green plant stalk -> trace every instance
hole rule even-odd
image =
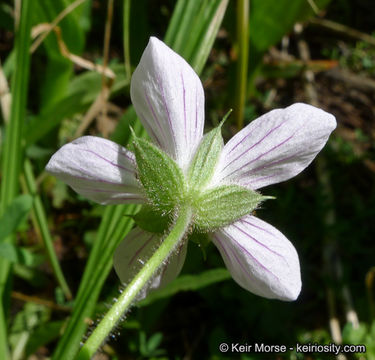
[[[19,189],[19,183],[18,181],[21,167],[22,151],[22,129],[26,112],[26,106],[30,59],[29,50],[30,40],[31,18],[29,11],[29,1],[23,1],[22,6],[21,17],[19,31],[17,32],[15,41],[16,61],[15,69],[13,77],[11,93],[12,97],[11,109],[9,122],[6,128],[6,136],[4,144],[2,170],[1,198],[0,207],[0,216],[4,212],[6,207],[8,206],[18,193]]]
[[[88,325],[86,319],[91,317],[103,285],[113,265],[111,259],[116,248],[126,233],[128,233],[133,225],[133,221],[129,218],[123,216],[124,213],[135,213],[137,205],[119,205],[107,207],[99,231],[96,241],[90,255],[79,290],[77,294],[74,306],[74,311],[62,338],[59,343],[53,356],[53,359],[72,359],[75,355],[79,346],[82,337]]]
[[[198,74],[200,74],[206,62],[219,28],[221,24],[227,8],[229,0],[211,0],[195,1],[179,0],[176,4],[174,12],[164,40],[166,44],[170,46],[175,51],[184,57]],[[194,32],[189,31],[194,27]]]
[[[178,0],[175,6],[172,17],[170,22],[164,39],[165,43],[171,47],[177,52],[181,54],[185,50],[186,45],[190,43],[189,38],[189,34],[191,34],[191,22],[195,15],[199,10],[199,8],[205,8],[208,6],[206,4],[202,4],[202,2],[196,1]]]
[[[91,358],[109,334],[113,328],[132,304],[138,294],[161,266],[168,258],[179,242],[182,241],[190,225],[192,216],[192,212],[190,207],[182,208],[175,224],[168,236],[163,241],[160,246],[152,256],[146,263],[119,297],[88,339],[81,349],[76,360],[86,360]]]
[[[6,208],[17,195],[19,191],[19,184],[18,180],[20,174],[22,154],[22,129],[26,112],[27,93],[28,85],[30,56],[29,52],[30,42],[31,20],[32,12],[30,8],[31,1],[26,0],[22,2],[19,27],[15,37],[15,50],[16,54],[15,65],[11,89],[12,102],[11,106],[10,119],[6,129],[6,135],[3,152],[2,175],[0,211],[0,217]],[[8,354],[6,316],[7,311],[6,306],[9,300],[9,293],[7,286],[11,272],[10,262],[0,257],[0,354],[4,354],[7,359]],[[11,237],[6,241],[12,241]]]
[[[124,0],[123,9],[123,43],[125,70],[126,74],[126,78],[130,80],[131,76],[130,50],[130,41],[129,37],[130,33],[130,14],[131,0]]]
[[[221,24],[225,15],[229,0],[221,0],[212,11],[209,16],[210,21],[208,21],[206,25],[192,54],[190,64],[199,75],[201,73],[209,55]],[[194,30],[193,34],[196,32]]]
[[[24,176],[26,188],[26,191],[33,196],[33,211],[36,223],[36,227],[41,235],[42,240],[47,253],[47,255],[57,281],[68,301],[72,299],[72,294],[66,281],[54,249],[52,237],[49,230],[45,211],[40,197],[37,192],[37,188],[31,163],[27,158],[24,163]]]
[[[250,0],[238,0],[237,5],[237,58],[235,95],[234,118],[236,122],[238,130],[242,130],[244,123],[244,112],[247,92],[247,88],[249,45],[249,5]]]
[[[193,28],[194,29],[193,33],[188,31],[185,35],[191,40],[187,43],[180,44],[181,48],[181,52],[182,56],[189,59],[193,58],[192,54],[196,53],[195,49],[199,44],[200,40],[205,33],[209,24],[206,20],[214,17],[214,13],[222,0],[203,0],[198,8],[195,9],[196,15],[192,24],[190,23],[187,24],[187,29]]]
[[[115,215],[115,210],[119,207],[113,206],[109,206],[105,208],[103,216],[95,241],[91,250],[90,255],[87,262],[84,273],[80,282],[80,286],[77,294],[77,298],[81,296],[90,281],[91,275],[94,271],[102,249],[102,245],[107,237],[108,234],[111,234],[110,229],[112,223],[118,221],[118,216]]]

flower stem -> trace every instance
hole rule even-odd
[[[76,360],[87,360],[91,358],[116,324],[131,305],[137,295],[147,283],[183,238],[190,224],[192,212],[190,208],[186,207],[181,209],[179,215],[175,224],[168,236],[164,239],[160,246],[122,293],[118,299],[113,305],[83,346],[78,354]]]
[[[237,5],[237,53],[236,76],[236,85],[234,113],[234,117],[238,127],[238,131],[242,129],[244,124],[244,113],[247,95],[248,69],[249,45],[249,20],[250,0],[238,0]]]

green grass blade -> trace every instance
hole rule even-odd
[[[176,43],[175,37],[177,34],[177,30],[180,25],[180,30],[181,28],[181,24],[184,18],[184,14],[186,14],[186,12],[185,8],[187,4],[187,0],[178,0],[175,6],[169,25],[166,33],[164,38],[164,42],[168,45],[171,46],[172,43]],[[179,32],[183,34],[182,30]],[[192,2],[190,1],[190,3],[194,3]]]
[[[96,238],[95,247],[90,255],[89,262],[80,286],[80,290],[77,295],[72,316],[61,340],[53,356],[53,359],[60,359],[73,358],[77,351],[83,334],[86,330],[88,325],[85,319],[92,317],[94,309],[104,283],[108,275],[112,268],[112,257],[115,249],[126,233],[131,229],[133,222],[130,218],[125,218],[123,214],[135,211],[136,206],[132,205],[121,205],[114,207],[109,207],[104,211],[107,213],[101,225],[102,229],[102,238]]]
[[[176,44],[181,46],[181,54],[186,58],[191,59],[196,47],[202,36],[203,36],[209,20],[211,19],[217,7],[221,0],[212,0],[214,1],[206,0],[202,1],[199,8],[197,8],[190,21],[191,21],[190,26],[195,30],[192,32],[188,32],[185,34],[189,37],[184,41],[189,40],[184,45]]]
[[[37,193],[37,188],[33,171],[30,161],[26,158],[24,165],[24,173],[27,192],[34,197],[33,214],[35,218],[36,226],[40,233],[43,241],[44,246],[46,250],[48,258],[52,268],[57,281],[64,293],[67,299],[71,299],[72,295],[64,276],[54,249],[52,237],[49,230],[45,211],[40,197]]]
[[[210,53],[215,39],[216,39],[217,33],[224,17],[228,4],[229,0],[220,0],[216,5],[213,12],[210,13],[210,17],[207,19],[203,33],[195,47],[194,51],[189,58],[191,65],[199,75],[202,71],[204,66]]]
[[[229,0],[214,0],[199,2],[180,0],[175,7],[177,12],[172,15],[171,25],[168,29],[166,39],[166,43],[186,59],[199,75],[202,71],[212,47],[227,8]],[[195,31],[189,31],[192,27]]]
[[[165,43],[170,46],[176,51],[181,54],[186,44],[188,43],[187,40],[189,36],[192,22],[191,22],[195,17],[200,7],[200,1],[179,0],[176,5],[173,13],[172,18],[165,37]]]
[[[6,208],[18,194],[19,188],[19,183],[18,181],[20,173],[22,156],[22,129],[26,113],[27,92],[28,88],[30,56],[29,52],[30,42],[31,20],[32,12],[30,8],[31,1],[22,1],[21,12],[19,27],[15,37],[16,65],[11,86],[11,90],[12,102],[11,107],[10,120],[6,130],[6,136],[3,151],[2,176],[0,210],[0,217]],[[10,272],[10,265],[8,261],[0,258],[0,346],[0,354],[8,355],[7,337],[5,318],[6,310],[3,305],[8,302],[8,293],[6,286]]]
[[[22,129],[26,113],[27,87],[28,89],[30,55],[28,50],[30,43],[31,16],[23,14],[28,11],[29,1],[25,1],[25,5],[23,5],[20,26],[16,39],[15,47],[16,51],[16,69],[13,78],[11,91],[12,99],[10,118],[6,131],[6,136],[4,144],[2,170],[1,198],[0,209],[1,214],[17,194],[19,189],[19,184],[18,180],[21,168],[22,150],[21,142],[22,136]]]
[[[123,9],[123,44],[124,58],[125,68],[126,78],[130,80],[131,74],[130,52],[130,14],[131,0],[124,0]]]
[[[244,122],[244,111],[247,92],[247,80],[249,39],[249,4],[250,0],[239,0],[237,3],[237,41],[236,46],[237,54],[235,95],[234,104],[234,117],[237,124],[238,130],[242,129]]]

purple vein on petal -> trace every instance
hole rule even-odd
[[[134,165],[135,163],[135,159],[130,156],[119,146],[118,148],[114,148],[108,145],[109,144],[102,143],[101,146],[104,146],[109,149],[124,157],[128,159],[131,164]]]
[[[163,148],[159,139],[156,135],[152,127],[153,126],[148,126],[144,116],[143,114],[139,113],[139,115],[145,127],[153,139],[157,142],[160,148],[163,149]]]
[[[109,193],[123,195],[121,194],[126,194],[126,192],[124,193],[118,192],[118,191],[102,189],[95,188],[83,187],[79,186],[75,186],[74,185],[75,189],[80,189],[80,191],[103,193]],[[134,193],[130,193],[128,194],[135,195]],[[136,197],[137,200],[140,197]],[[132,199],[130,196],[129,199]]]
[[[137,193],[133,193],[132,191],[131,193],[112,191],[108,190],[96,189],[89,188],[78,186],[72,186],[73,189],[83,195],[85,194],[89,195],[91,193],[110,193],[119,195],[121,196],[112,196],[108,199],[115,200],[129,201],[133,202],[135,201],[139,201],[143,202],[144,198],[140,195],[137,196]],[[130,196],[125,196],[128,194]]]
[[[233,160],[228,163],[223,169],[224,170],[229,166],[240,158],[245,154],[256,146],[260,144],[273,132],[279,128],[286,123],[288,119],[286,120],[285,120],[275,127],[269,131],[258,141],[239,155]]]
[[[93,151],[88,149],[87,149],[80,148],[76,150],[84,151],[88,152],[103,160],[111,165],[121,169],[128,172],[134,173],[134,170],[126,168],[127,167],[122,166],[111,161]]]
[[[298,157],[294,153],[294,155],[275,161],[268,163],[253,169],[251,169],[241,175],[243,176],[247,176],[252,174],[260,170],[263,170],[278,164],[283,164],[284,162],[286,163]],[[279,172],[275,172],[270,175],[265,176],[258,178],[254,178],[247,182],[243,183],[243,185],[247,185],[260,181],[272,178],[283,174],[280,170]]]
[[[244,168],[244,167],[249,165],[254,162],[260,159],[264,156],[269,154],[269,153],[273,151],[279,147],[285,144],[294,137],[295,133],[294,133],[287,138],[277,145],[276,145],[267,151],[265,153],[261,154],[255,158],[241,166],[239,169],[236,169],[229,174],[224,177],[228,177]]]
[[[229,255],[226,249],[222,243],[219,237],[215,234],[213,234],[213,236],[217,242],[219,246],[223,251],[230,262],[231,264],[232,262],[231,257]]]
[[[160,76],[157,73],[157,82],[159,87],[163,102],[164,107],[166,112],[169,125],[170,129],[171,129],[171,133],[173,141],[175,154],[177,156],[176,150],[177,151],[176,137],[172,123],[171,119],[164,92],[163,84],[162,84]]]
[[[244,248],[234,239],[231,237],[234,242],[250,257],[261,266],[264,270],[268,272],[272,275],[279,281],[280,281],[278,277],[274,274],[266,267],[262,264]],[[238,258],[235,252],[232,248],[229,248],[233,256],[242,269],[244,273],[246,273],[249,278],[253,278],[255,276],[249,272],[247,268],[243,263],[242,260]],[[219,239],[215,234],[214,236],[216,240],[217,240],[227,257],[229,261],[233,264],[232,260],[221,241]]]
[[[138,249],[129,262],[128,265],[131,265],[143,249],[149,244],[152,239],[153,239],[154,235],[151,235],[149,239]]]
[[[227,152],[227,156],[236,149],[239,145],[243,143],[244,140],[250,136],[261,124],[260,120],[257,125],[257,126],[252,129],[250,129],[251,131],[244,135],[242,139],[238,142]]]
[[[254,183],[261,181],[262,181],[278,176],[282,174],[281,172],[278,173],[276,172],[270,175],[264,176],[259,178],[251,179],[250,181],[246,182],[245,183],[241,182],[242,185],[247,186]]]
[[[279,280],[279,278],[264,265],[257,259],[245,248],[232,237],[231,237],[233,242],[235,242],[237,246],[251,258],[263,269],[268,272],[272,275],[277,279]],[[237,258],[234,252],[235,251],[232,251],[233,255]]]
[[[102,179],[98,178],[95,176],[89,173],[85,170],[82,168],[78,167],[78,168],[82,173],[87,175],[88,176],[92,177],[92,179],[87,178],[83,176],[77,175],[70,175],[74,178],[76,178],[82,180],[93,182],[98,182],[113,185],[125,187],[127,187],[126,185],[122,183],[118,183]]]
[[[230,248],[229,249],[234,258],[241,268],[244,273],[250,278],[254,278],[254,275],[249,272],[247,267],[243,264],[242,260],[239,258],[238,257],[235,252],[234,249]],[[227,257],[232,264],[233,267],[233,263],[231,258],[227,252],[226,252],[225,248],[221,242],[220,241],[220,245],[224,250]],[[271,272],[261,264],[254,258],[249,254],[250,258],[251,257],[257,262],[264,268],[268,271]],[[273,275],[278,279],[272,272],[271,274]]]
[[[276,235],[275,235],[271,232],[266,229],[263,228],[248,221],[244,219],[240,219],[240,222],[245,223],[258,229],[265,232],[270,235],[276,238],[277,238]]]
[[[270,162],[268,163],[253,169],[251,169],[243,174],[243,175],[247,175],[258,171],[261,170],[263,170],[275,165],[282,164],[288,162],[293,159],[297,158],[296,154],[280,159],[276,161]]]
[[[266,249],[272,253],[282,258],[285,258],[282,255],[275,251],[271,249],[267,246],[253,237],[245,231],[238,227],[237,225],[233,224],[234,227],[246,236],[257,243],[257,244]]]
[[[158,127],[161,134],[164,139],[165,139],[165,135],[161,124],[150,101],[149,97],[145,89],[144,91],[144,95],[148,106]],[[149,127],[152,128],[152,126]]]
[[[185,143],[186,147],[188,145],[187,140],[187,122],[186,105],[186,91],[184,81],[183,74],[182,72],[180,73],[182,86],[183,92],[183,97],[184,115],[184,133]]]

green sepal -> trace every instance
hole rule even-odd
[[[211,179],[213,174],[221,152],[223,147],[223,139],[221,133],[221,123],[218,127],[212,130],[205,135],[201,142],[197,151],[189,168],[188,175],[190,185],[194,190],[198,190],[203,188]]]
[[[178,165],[164,152],[146,140],[136,137],[133,144],[138,168],[139,178],[145,190],[147,198],[159,209],[169,211],[179,204],[185,193],[185,185],[184,176]]]
[[[132,217],[135,222],[137,226],[146,231],[153,233],[161,234],[165,232],[170,226],[173,221],[172,217],[164,214],[149,205],[143,205],[140,211],[136,214],[132,216]]]
[[[265,197],[256,192],[237,185],[223,185],[204,192],[194,202],[195,212],[194,222],[196,227],[201,231],[211,231],[224,226],[231,224],[245,215],[249,214],[264,200],[270,197]]]

